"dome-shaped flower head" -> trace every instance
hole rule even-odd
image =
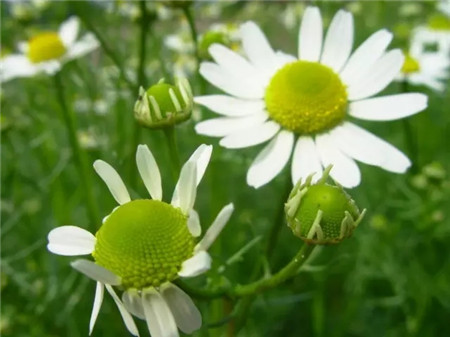
[[[252,163],[247,175],[247,183],[257,188],[269,182],[284,168],[292,154],[292,183],[315,173],[315,179],[321,176],[322,168],[332,164],[331,177],[345,187],[354,187],[360,183],[360,171],[354,159],[392,172],[403,173],[410,165],[409,159],[396,148],[353,123],[350,118],[379,121],[393,120],[412,115],[424,109],[427,104],[427,97],[419,93],[409,93],[371,98],[390,84],[399,73],[404,61],[403,53],[397,49],[385,51],[393,37],[391,33],[383,29],[373,34],[352,53],[354,28],[352,15],[342,9],[335,14],[324,40],[321,15],[318,8],[307,7],[299,31],[298,58],[273,50],[260,28],[253,22],[244,23],[240,28],[245,58],[222,45],[212,45],[209,50],[215,62],[204,62],[199,69],[204,78],[228,95],[197,96],[194,100],[224,117],[204,121],[196,125],[197,133],[221,138],[220,145],[227,148],[244,148],[270,141]]]
[[[96,291],[89,329],[91,334],[100,309],[105,287],[116,303],[128,330],[135,336],[140,335],[131,315],[146,320],[150,333],[152,337],[171,337],[178,336],[178,328],[185,333],[190,333],[200,328],[202,319],[200,313],[188,295],[172,283],[177,277],[192,277],[207,271],[211,264],[211,259],[207,251],[228,220],[233,210],[233,204],[225,205],[200,241],[196,243],[196,238],[201,235],[201,228],[198,214],[193,208],[196,196],[196,189],[202,178],[210,159],[212,146],[201,145],[192,155],[183,167],[170,204],[162,201],[161,176],[155,160],[147,146],[139,145],[137,152],[136,159],[139,172],[151,198],[132,200],[123,182],[115,169],[104,161],[98,160],[94,163],[94,169],[104,181],[115,199],[119,204],[103,221],[102,225],[95,236],[83,229],[75,226],[63,226],[52,230],[48,236],[48,249],[55,254],[70,256],[91,254],[94,260],[79,259],[73,262],[72,266],[97,282]],[[122,292],[122,301],[112,286],[117,286]]]
[[[29,41],[19,43],[20,54],[15,54],[9,55],[0,60],[0,82],[5,82],[18,77],[31,77],[39,73],[44,72],[51,75],[59,71],[64,63],[83,56],[97,48],[100,45],[92,33],[87,33],[79,39],[77,39],[80,23],[78,17],[71,17],[63,22],[57,32],[48,31],[42,32],[32,37]]]

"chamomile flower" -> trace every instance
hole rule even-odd
[[[59,71],[64,63],[83,56],[97,48],[100,45],[91,32],[86,34],[77,40],[80,25],[78,17],[71,17],[61,24],[58,32],[47,31],[36,35],[27,42],[19,43],[20,54],[12,54],[0,60],[0,81],[3,82],[19,77],[31,77],[39,73],[44,72],[50,75]]]
[[[196,244],[196,239],[202,233],[198,215],[193,208],[196,196],[196,189],[202,178],[210,159],[212,146],[201,145],[192,155],[183,167],[170,204],[162,201],[162,192],[160,171],[152,154],[146,145],[140,145],[137,150],[136,159],[138,170],[152,199],[132,200],[118,173],[106,162],[98,160],[94,163],[94,169],[104,181],[115,199],[119,204],[103,221],[102,225],[95,236],[81,228],[73,226],[63,226],[52,230],[48,236],[48,249],[55,254],[70,256],[91,254],[96,262],[81,259],[72,263],[73,267],[96,281],[97,285],[89,329],[91,334],[102,303],[105,288],[113,298],[130,333],[136,336],[140,335],[131,315],[146,320],[151,336],[156,337],[178,337],[178,328],[185,333],[191,333],[201,326],[201,315],[189,296],[171,282],[180,277],[192,277],[207,271],[211,264],[211,259],[207,251],[228,220],[233,210],[232,203],[224,207],[201,240]],[[118,286],[123,291],[121,300],[112,286]]]
[[[444,81],[448,80],[449,74],[450,60],[449,56],[441,52],[428,52],[423,50],[421,42],[416,40],[413,37],[410,50],[405,56],[405,60],[401,70],[401,74],[396,79],[400,81],[406,81],[409,83],[416,85],[424,85],[433,90],[442,91],[446,88]]]
[[[450,0],[444,0],[439,2],[437,8],[438,12],[431,16],[426,25],[417,27],[414,32],[416,42],[425,50],[430,46],[437,45],[437,51],[449,57],[450,53]]]
[[[199,70],[205,79],[228,94],[195,97],[194,101],[224,116],[196,124],[196,131],[201,134],[221,138],[220,145],[227,148],[244,148],[270,141],[253,162],[247,174],[247,184],[257,188],[271,181],[285,167],[293,151],[292,169],[292,179],[294,183],[316,172],[316,179],[321,176],[322,168],[332,164],[333,168],[330,175],[344,187],[354,187],[360,183],[360,171],[354,160],[377,166],[389,171],[403,173],[410,165],[409,159],[396,148],[348,120],[349,116],[366,120],[385,121],[399,119],[419,112],[427,106],[427,96],[417,93],[411,93],[370,98],[388,86],[397,75],[403,65],[404,57],[400,50],[385,51],[392,38],[392,34],[383,29],[373,34],[352,53],[353,37],[353,16],[349,13],[340,9],[333,19],[323,42],[322,21],[319,8],[309,7],[305,12],[299,34],[298,58],[273,50],[260,28],[254,22],[247,22],[241,26],[242,43],[246,58],[221,45],[212,45],[209,51],[216,63],[204,62]]]

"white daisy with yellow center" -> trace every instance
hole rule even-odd
[[[33,37],[27,42],[23,42],[19,43],[20,54],[14,54],[7,56],[0,60],[0,82],[5,82],[18,77],[31,77],[39,73],[44,72],[50,75],[59,71],[64,63],[83,56],[97,48],[99,44],[93,34],[89,33],[77,40],[80,23],[78,17],[71,17],[60,25],[59,32],[43,32]]]
[[[392,34],[384,29],[373,34],[352,53],[353,37],[353,16],[349,13],[340,9],[333,18],[324,41],[321,15],[318,8],[308,7],[305,12],[299,34],[298,58],[273,50],[260,28],[253,21],[243,24],[240,30],[246,58],[217,43],[208,49],[215,62],[203,62],[200,71],[205,79],[228,94],[195,97],[195,101],[224,116],[196,124],[196,131],[201,134],[221,138],[220,145],[227,148],[245,148],[271,140],[255,159],[246,175],[248,184],[257,188],[269,182],[285,167],[293,150],[292,179],[294,183],[301,178],[305,179],[313,172],[317,180],[321,175],[322,168],[332,164],[333,168],[330,175],[344,187],[354,187],[360,183],[360,171],[354,160],[381,167],[389,171],[403,173],[410,165],[410,161],[404,154],[389,144],[347,120],[348,116],[368,120],[383,121],[399,119],[419,112],[427,106],[427,96],[417,93],[411,93],[370,98],[387,87],[399,73],[405,58],[399,49],[385,51],[392,38]]]
[[[94,164],[94,169],[104,181],[115,199],[120,204],[103,221],[102,225],[95,236],[81,228],[73,226],[63,226],[52,230],[48,236],[48,249],[55,254],[70,256],[91,254],[96,262],[81,259],[73,262],[71,266],[98,282],[89,328],[91,334],[102,303],[105,286],[116,303],[129,332],[136,336],[140,335],[131,315],[146,320],[150,333],[152,337],[175,337],[179,335],[177,327],[185,333],[190,333],[200,328],[202,320],[200,313],[188,295],[171,282],[180,277],[194,277],[210,269],[211,259],[207,250],[224,227],[233,212],[233,205],[229,204],[222,209],[202,239],[197,244],[195,239],[201,235],[199,216],[193,208],[196,196],[196,189],[203,176],[211,156],[212,146],[201,145],[192,155],[183,167],[170,204],[162,201],[161,175],[155,159],[146,145],[139,145],[136,156],[137,166],[151,199],[132,200],[122,180],[113,167],[98,159]],[[123,292],[121,301],[112,286],[117,286]]]
[[[435,91],[444,91],[446,87],[445,81],[450,77],[450,56],[440,52],[427,52],[422,49],[421,42],[417,41],[413,37],[410,50],[405,56],[405,60],[400,74],[397,78],[398,81],[405,81],[411,84],[418,85],[424,85]]]

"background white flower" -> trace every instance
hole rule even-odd
[[[175,278],[196,276],[210,269],[211,259],[207,251],[226,224],[234,209],[232,204],[225,206],[220,212],[201,240],[195,246],[190,244],[192,238],[201,236],[199,216],[193,208],[196,196],[196,189],[202,178],[210,159],[212,146],[201,145],[192,155],[182,168],[170,205],[162,202],[162,191],[160,171],[152,154],[146,145],[140,145],[137,150],[136,161],[142,179],[152,199],[131,201],[129,193],[119,175],[112,166],[98,159],[94,164],[95,170],[104,181],[119,205],[103,221],[103,228],[114,217],[130,208],[134,223],[139,220],[135,216],[136,212],[141,213],[146,211],[138,205],[145,203],[144,208],[151,204],[158,213],[152,221],[144,215],[144,229],[127,238],[136,246],[144,247],[139,256],[145,260],[145,268],[140,264],[141,260],[123,261],[118,256],[113,263],[114,267],[123,264],[124,275],[118,275],[101,265],[99,261],[107,261],[110,257],[111,251],[107,246],[112,242],[104,239],[105,232],[101,227],[95,236],[80,227],[64,226],[53,229],[48,236],[48,250],[59,255],[72,256],[92,254],[96,261],[77,260],[72,263],[73,267],[87,276],[97,281],[97,285],[89,329],[91,334],[102,303],[105,286],[114,300],[130,333],[136,336],[140,335],[131,315],[146,320],[150,333],[154,337],[178,337],[178,328],[185,333],[190,333],[200,328],[202,320],[200,313],[189,296],[171,282]],[[170,209],[169,215],[180,213],[184,215],[180,219],[183,232],[190,237],[179,238],[179,232],[170,232],[170,241],[164,241],[160,231],[148,237],[148,228],[158,221],[165,213],[164,209]],[[183,253],[191,257],[176,263],[181,263],[181,268],[175,272],[170,269],[170,276],[164,275],[166,264],[172,264],[176,251],[192,250]],[[129,219],[118,220],[113,219],[114,229],[123,221],[124,227],[119,236],[127,237],[130,227]],[[167,263],[163,262],[164,258],[159,252],[161,245],[171,247]],[[112,286],[120,286],[125,289],[121,301]],[[169,224],[175,221],[171,217],[160,229],[164,231],[171,230]],[[150,272],[142,272],[153,266],[157,269]],[[108,256],[102,256],[104,251],[108,251]],[[134,267],[138,272],[129,273]],[[112,247],[113,252],[121,247]],[[159,257],[152,261],[155,254]],[[187,246],[180,244],[187,241]]]
[[[209,50],[215,62],[203,62],[200,71],[204,78],[227,94],[195,97],[195,101],[224,116],[196,124],[196,131],[201,134],[221,138],[220,145],[227,148],[244,148],[271,140],[252,163],[247,175],[247,183],[257,188],[269,182],[284,168],[293,151],[292,170],[292,179],[294,183],[316,171],[316,179],[321,176],[322,168],[332,164],[331,176],[345,187],[354,187],[360,183],[360,170],[353,159],[394,172],[403,173],[410,165],[409,159],[396,148],[347,120],[347,115],[361,119],[379,121],[389,121],[412,115],[427,107],[427,96],[417,93],[411,93],[371,98],[389,85],[398,74],[403,64],[404,56],[399,49],[385,51],[393,37],[391,33],[383,29],[373,34],[352,53],[353,39],[353,16],[342,9],[334,16],[324,40],[321,15],[318,8],[308,7],[305,12],[299,33],[298,58],[273,50],[260,28],[254,22],[247,22],[240,27],[245,58],[221,45],[212,45]]]
[[[59,71],[64,63],[83,56],[97,48],[100,45],[92,33],[88,33],[77,40],[80,23],[78,17],[71,17],[60,25],[59,32],[46,32],[36,35],[27,42],[23,42],[19,43],[20,54],[12,54],[7,56],[0,60],[0,82],[5,82],[18,77],[31,77],[39,73],[44,72],[51,75]]]

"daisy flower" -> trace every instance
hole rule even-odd
[[[201,326],[201,315],[189,296],[171,282],[180,277],[192,277],[207,271],[211,264],[211,259],[207,251],[228,220],[233,210],[233,204],[225,206],[200,241],[196,244],[196,239],[202,233],[198,215],[193,208],[196,196],[196,189],[203,176],[211,156],[212,146],[201,145],[192,155],[183,167],[170,204],[162,201],[162,192],[160,171],[152,154],[146,145],[138,145],[136,159],[138,170],[151,198],[132,200],[123,182],[115,169],[104,161],[98,160],[94,163],[94,169],[104,181],[119,205],[104,219],[102,225],[95,236],[83,229],[75,226],[63,226],[52,230],[48,236],[48,250],[59,255],[73,256],[91,254],[96,262],[83,259],[72,262],[73,267],[97,282],[96,290],[89,330],[91,334],[102,303],[105,288],[114,300],[129,332],[137,337],[139,334],[132,315],[146,320],[151,336],[156,337],[178,337],[178,328],[185,333],[191,333]],[[112,286],[118,286],[123,291],[121,300]]]
[[[97,48],[100,45],[91,32],[78,39],[77,39],[80,23],[78,17],[71,17],[61,24],[58,32],[47,31],[36,35],[26,42],[19,43],[20,54],[12,54],[0,60],[0,81],[5,82],[18,77],[31,77],[39,73],[44,72],[51,75],[59,71],[64,63],[83,56]]]
[[[401,74],[396,79],[400,81],[406,81],[409,83],[416,85],[424,85],[433,90],[440,91],[444,91],[447,86],[443,82],[447,80],[449,76],[449,72],[450,60],[449,56],[441,52],[428,52],[423,50],[421,41],[418,41],[413,35],[410,51],[405,56],[405,60],[401,70]]]
[[[417,27],[414,32],[416,42],[419,43],[424,50],[430,45],[437,45],[437,51],[449,57],[450,53],[450,0],[446,0],[444,1],[440,1],[437,6],[438,12],[431,16],[426,26]]]
[[[201,134],[221,138],[220,145],[227,148],[245,148],[271,140],[252,163],[247,174],[247,184],[257,188],[271,181],[284,167],[292,156],[292,179],[294,183],[316,172],[316,179],[321,176],[322,168],[332,164],[333,168],[330,175],[344,187],[354,187],[360,183],[360,171],[354,160],[377,166],[389,171],[403,173],[410,165],[409,159],[394,147],[348,120],[349,116],[367,120],[384,121],[402,118],[417,113],[427,106],[427,96],[417,93],[411,93],[370,98],[388,86],[400,71],[405,58],[399,49],[385,51],[392,38],[392,34],[383,29],[373,34],[352,53],[353,37],[353,16],[349,13],[340,9],[334,17],[323,42],[322,21],[320,11],[315,7],[308,7],[305,12],[299,32],[298,58],[272,49],[261,29],[253,21],[243,24],[240,30],[246,58],[220,45],[212,45],[209,50],[215,62],[204,62],[199,71],[205,79],[228,94],[200,96],[193,99],[198,103],[224,116],[196,124],[196,131]]]

